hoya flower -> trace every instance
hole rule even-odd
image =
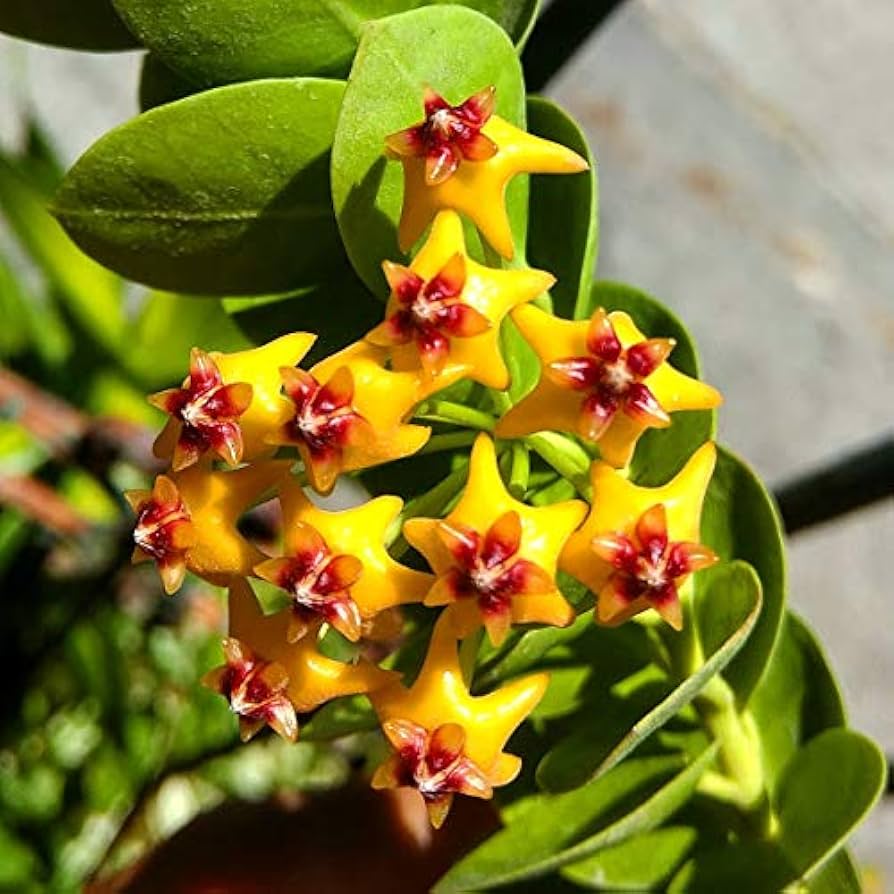
[[[288,475],[290,463],[268,460],[234,471],[218,472],[197,465],[169,475],[158,476],[151,491],[144,490],[128,491],[125,496],[136,514],[133,562],[155,561],[167,593],[172,594],[180,589],[186,569],[215,584],[226,585],[234,576],[246,576],[264,558],[263,554],[242,537],[236,526],[242,514]]]
[[[424,97],[425,121],[386,138],[387,152],[402,162],[404,175],[404,197],[399,229],[399,241],[402,251],[408,251],[440,210],[452,209],[470,218],[491,246],[505,258],[511,259],[514,253],[513,238],[505,204],[505,187],[515,175],[525,173],[574,173],[588,169],[586,161],[567,147],[529,134],[492,113],[495,92],[490,87],[454,107],[430,90]]]
[[[395,370],[408,371],[423,369],[428,378],[441,377],[438,387],[445,387],[444,379],[464,375],[487,386],[502,390],[509,386],[509,375],[499,347],[500,323],[511,309],[532,300],[551,287],[555,280],[551,274],[534,269],[498,270],[479,265],[468,256],[460,217],[453,210],[437,213],[430,235],[408,268],[386,262],[384,268],[391,290],[385,321],[365,336],[370,343],[389,348]]]
[[[278,368],[298,364],[311,347],[316,337],[311,334],[298,332],[284,336],[257,348],[233,353],[207,352],[194,348],[190,358],[190,373],[181,387],[150,396],[150,401],[171,416],[152,448],[159,458],[171,460],[175,471],[195,463],[200,457],[212,452],[232,465],[273,453],[265,438],[281,426],[285,419],[285,411],[280,395],[282,384]]]
[[[681,629],[683,622],[680,591],[688,576],[719,561],[712,550],[700,543],[700,522],[703,503],[716,461],[716,449],[712,443],[706,443],[696,451],[681,471],[667,484],[654,488],[637,486],[604,462],[594,463],[591,472],[593,492],[592,507],[583,525],[569,540],[560,557],[559,567],[578,579],[597,595],[597,617],[600,623],[614,626],[647,609],[654,609],[675,629]]]
[[[410,455],[422,447],[430,435],[430,428],[405,423],[419,402],[431,393],[435,386],[427,385],[418,371],[405,372],[386,367],[387,351],[361,340],[316,364],[309,372],[285,369],[280,372],[286,381],[287,398],[279,399],[286,408],[284,421],[268,439],[270,444],[290,444],[297,447],[305,463],[311,484],[320,494],[332,490],[338,474],[371,467]],[[461,372],[453,371],[440,379],[436,388],[445,387],[461,377]]]
[[[516,437],[546,429],[574,432],[598,444],[603,461],[619,468],[628,465],[639,437],[649,428],[669,426],[671,413],[684,410],[709,409],[718,406],[723,399],[715,389],[674,369],[666,360],[674,347],[673,339],[646,339],[626,313],[597,310],[590,321],[565,321],[532,307],[522,307],[513,312],[513,319],[541,361],[541,376],[535,389],[507,412],[497,425],[496,434],[501,437]]]
[[[268,616],[264,614],[247,580],[235,580],[229,588],[229,637],[223,641],[226,664],[205,676],[205,684],[227,697],[234,713],[240,717],[240,729],[245,739],[268,723],[284,737],[294,741],[298,735],[297,714],[310,712],[331,699],[346,695],[369,692],[395,683],[396,673],[382,670],[362,658],[355,663],[346,663],[327,658],[318,651],[317,638],[321,622],[316,623],[300,641],[291,644],[286,636],[292,613],[288,610]]]
[[[556,563],[562,548],[587,511],[582,501],[571,501],[535,508],[511,498],[500,477],[493,440],[481,434],[473,446],[467,485],[457,506],[443,519],[413,518],[404,523],[404,533],[408,542],[423,554],[438,577],[425,599],[426,605],[450,605],[462,637],[483,623],[493,643],[500,644],[512,624],[533,622],[564,626],[574,618],[574,612],[555,584]]]
[[[472,696],[461,672],[454,628],[449,614],[442,614],[435,626],[424,664],[410,689],[398,684],[377,690],[369,696],[394,752],[376,771],[372,783],[375,788],[413,787],[419,791],[426,804],[432,825],[437,828],[443,824],[456,794],[489,799],[494,787],[510,783],[520,771],[521,759],[502,750],[513,732],[538,704],[547,686],[548,675],[539,674],[516,680],[487,695]]]
[[[279,498],[282,505],[285,557],[263,561],[255,570],[258,575],[288,592],[293,600],[293,616],[288,633],[290,640],[304,636],[310,624],[320,619],[327,621],[353,642],[359,639],[365,624],[381,612],[398,605],[422,601],[432,582],[431,575],[410,569],[394,561],[386,551],[385,540],[403,505],[398,497],[382,496],[354,508],[333,512],[318,508],[306,496],[293,479],[282,487]]]

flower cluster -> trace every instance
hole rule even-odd
[[[390,295],[381,323],[352,345],[306,369],[299,366],[315,340],[311,333],[293,333],[251,350],[227,354],[193,349],[183,386],[150,397],[169,417],[154,449],[172,467],[147,490],[127,494],[136,515],[134,561],[155,561],[167,593],[177,592],[187,571],[229,590],[229,629],[222,666],[208,673],[205,682],[227,698],[246,740],[267,724],[287,740],[297,740],[303,716],[340,695],[367,694],[394,753],[372,777],[375,787],[413,786],[421,793],[435,827],[444,821],[455,793],[486,798],[517,775],[521,760],[503,750],[514,729],[533,711],[549,683],[544,673],[520,679],[487,694],[472,696],[468,668],[460,667],[459,645],[483,629],[494,647],[503,644],[514,625],[568,625],[577,614],[556,580],[560,570],[582,582],[596,596],[596,622],[612,626],[652,609],[673,628],[681,629],[690,575],[718,560],[699,540],[700,513],[716,457],[712,443],[701,446],[673,480],[661,487],[640,487],[628,480],[627,469],[641,435],[650,427],[668,427],[678,411],[715,407],[717,391],[671,367],[672,338],[646,338],[626,313],[597,308],[589,321],[564,321],[541,308],[555,277],[526,267],[495,267],[471,258],[462,223],[466,216],[499,256],[512,259],[515,250],[503,195],[508,179],[520,173],[579,173],[587,164],[571,150],[521,131],[495,114],[495,91],[488,87],[455,107],[429,89],[424,96],[425,120],[384,139],[387,153],[403,165],[405,194],[398,243],[406,251],[428,230],[426,240],[408,263],[383,262]],[[410,456],[424,447],[433,434],[419,405],[463,380],[478,383],[475,409],[457,405],[485,430],[474,439],[464,487],[428,518],[387,494],[341,512],[322,509],[307,493],[328,494],[340,476]],[[514,457],[527,455],[532,436],[545,431],[568,447],[594,456],[585,500],[533,501],[525,473],[513,479]],[[363,648],[383,619],[411,602],[439,609],[425,660],[411,685],[371,659],[382,652]],[[541,378],[532,391],[512,405],[501,331],[514,325],[539,358]],[[237,523],[252,506],[275,497],[282,513],[282,541],[278,556],[262,550],[243,535]],[[339,661],[322,654],[320,640],[330,627],[358,646],[356,661]],[[284,609],[266,615],[249,581],[254,577],[282,590]],[[431,570],[422,572],[401,564],[399,546],[415,548]],[[480,409],[482,394],[503,411],[497,418]]]

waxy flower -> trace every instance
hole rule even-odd
[[[283,738],[293,742],[297,740],[299,730],[295,710],[286,693],[289,677],[281,664],[262,659],[237,639],[227,637],[222,643],[226,664],[210,671],[201,678],[203,685],[223,695],[230,702],[232,712],[238,716],[240,737],[246,743],[267,724]]]
[[[428,86],[423,93],[425,120],[421,123],[386,137],[386,148],[396,157],[413,157],[425,159],[425,181],[432,186],[442,183],[454,174],[461,160],[482,161],[493,157],[498,150],[496,144],[482,133],[482,128],[491,117],[495,103],[495,89],[492,85],[478,92],[457,106],[453,106]]]
[[[433,827],[442,826],[456,793],[487,799],[491,797],[493,788],[511,782],[520,771],[520,758],[502,751],[509,737],[540,701],[548,683],[547,674],[538,674],[517,680],[489,694],[475,697],[470,694],[459,664],[455,630],[449,614],[444,613],[436,624],[423,667],[409,690],[398,684],[378,690],[369,696],[395,753],[375,772],[372,783],[375,788],[414,787],[423,796]]]
[[[386,139],[389,154],[397,156],[404,167],[404,197],[399,229],[399,241],[402,251],[408,251],[440,210],[452,209],[470,218],[494,249],[505,258],[512,259],[514,252],[513,237],[505,204],[505,190],[511,178],[520,173],[574,173],[588,169],[586,161],[568,148],[529,134],[489,111],[493,101],[492,91],[486,90],[456,107],[429,102],[430,93],[426,98],[426,121]]]
[[[681,471],[668,484],[653,488],[637,486],[604,462],[593,463],[591,474],[593,493],[591,510],[583,525],[569,540],[560,557],[559,567],[584,583],[597,597],[597,617],[600,623],[613,626],[652,607],[676,630],[683,624],[680,590],[689,574],[716,563],[717,558],[713,551],[699,543],[702,506],[715,464],[716,452],[713,443],[706,443],[695,452]]]
[[[394,369],[404,371],[423,369],[431,377],[450,379],[466,376],[487,386],[502,390],[509,386],[509,375],[499,347],[500,323],[511,309],[532,300],[551,287],[555,280],[551,274],[534,269],[498,270],[481,266],[468,256],[460,217],[453,210],[438,213],[428,238],[408,269],[385,262],[385,272],[392,290],[386,311],[386,321],[366,335],[366,340],[390,348]],[[437,387],[443,387],[450,382],[441,381]]]
[[[432,582],[431,575],[407,568],[394,561],[385,548],[386,535],[404,505],[398,497],[382,496],[354,508],[333,512],[320,509],[306,497],[294,479],[283,486],[280,493],[286,556],[262,562],[255,570],[258,575],[287,591],[294,599],[293,618],[288,634],[292,641],[304,635],[309,625],[320,619],[327,621],[353,642],[360,637],[364,623],[392,606],[422,601]]]
[[[193,348],[190,355],[189,375],[181,388],[171,389],[149,396],[150,403],[167,413],[180,424],[173,453],[172,468],[176,471],[193,464],[210,450],[234,467],[242,460],[243,442],[239,419],[252,403],[253,387],[244,381],[225,385],[219,369],[210,355],[198,348]]]
[[[444,520],[419,518],[407,520],[403,530],[408,542],[422,553],[439,577],[424,600],[427,605],[449,604],[462,637],[483,623],[495,645],[503,640],[511,624],[535,622],[563,626],[571,622],[575,614],[555,584],[556,563],[561,550],[586,513],[586,505],[578,500],[534,508],[512,498],[505,487],[499,473],[493,441],[483,434],[475,442],[471,456],[469,478],[460,501]]]
[[[265,556],[239,534],[236,525],[241,515],[267,491],[287,476],[290,463],[267,460],[235,471],[217,472],[198,466],[157,477],[152,491],[140,490],[124,493],[136,515],[133,562],[155,561],[167,593],[172,594],[178,590],[187,569],[214,584],[225,585],[234,577],[248,575]]]
[[[628,465],[639,437],[649,428],[669,425],[671,412],[716,408],[723,399],[715,389],[674,369],[666,360],[673,347],[672,339],[646,339],[626,313],[597,311],[590,321],[565,321],[532,307],[521,307],[512,312],[514,321],[538,355],[542,366],[540,379],[535,389],[507,412],[497,425],[496,434],[501,437],[516,437],[546,429],[574,432],[598,444],[603,460],[619,468]]]
[[[352,664],[329,659],[320,653],[317,646],[317,636],[322,622],[317,622],[302,639],[292,645],[286,636],[292,613],[288,609],[269,616],[264,614],[247,580],[235,580],[229,588],[229,638],[223,642],[227,663],[206,677],[207,684],[230,699],[232,711],[240,715],[240,726],[244,732],[253,733],[267,721],[285,737],[294,740],[298,733],[294,715],[308,712],[339,696],[370,692],[384,686],[394,686],[397,676],[394,672],[382,670],[362,658]],[[289,701],[291,712],[284,705],[283,696]]]
[[[314,343],[316,336],[306,333],[292,333],[254,349],[232,353],[208,352],[193,349],[190,360],[190,372],[181,389],[174,389],[151,396],[150,402],[172,415],[154,444],[154,453],[161,459],[172,459],[175,471],[193,463],[210,449],[232,465],[270,454],[274,451],[265,439],[281,427],[288,415],[280,394],[282,385],[279,368],[298,364]]]

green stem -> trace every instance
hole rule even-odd
[[[524,438],[525,443],[539,455],[545,462],[551,466],[572,484],[581,496],[588,500],[592,497],[589,476],[590,460],[586,453],[577,443],[566,437],[554,432],[538,432]]]
[[[528,488],[530,472],[530,455],[528,449],[519,441],[513,441],[510,448],[511,458],[508,487],[509,492],[515,499],[524,500]]]
[[[442,422],[482,431],[493,431],[496,421],[490,413],[474,408],[448,401],[436,400],[422,403],[414,418],[421,421]]]
[[[433,435],[418,453],[417,455],[428,454],[452,450],[458,448],[466,447],[472,444],[477,436],[477,432],[463,431],[458,431]]]

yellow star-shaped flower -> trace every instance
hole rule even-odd
[[[232,353],[210,352],[206,355],[219,373],[224,386],[251,385],[251,398],[247,408],[239,415],[237,423],[241,432],[242,449],[238,458],[246,462],[273,452],[266,438],[280,428],[288,416],[288,410],[281,398],[282,381],[280,375],[280,367],[297,365],[311,348],[317,337],[312,334],[300,332],[286,335],[257,348]],[[171,459],[183,428],[183,421],[171,416],[153,446],[154,454],[162,459]],[[188,377],[183,386],[190,382]]]
[[[283,517],[285,557],[265,561],[255,569],[259,575],[289,592],[295,602],[294,609],[302,626],[315,617],[328,621],[352,641],[359,638],[363,624],[384,610],[402,604],[421,602],[433,582],[431,575],[405,567],[392,559],[385,548],[386,533],[399,514],[404,502],[396,496],[382,496],[354,508],[333,512],[320,509],[308,499],[298,483],[293,480],[284,485],[279,494]]]
[[[383,688],[371,693],[370,700],[397,754],[379,768],[373,780],[374,787],[381,788],[408,784],[408,778],[424,793],[433,824],[438,827],[444,820],[455,792],[489,799],[493,787],[510,783],[520,771],[521,759],[503,751],[510,736],[536,706],[544,694],[549,678],[547,674],[536,674],[514,681],[487,695],[471,696],[459,664],[455,629],[449,614],[444,613],[436,623],[425,661],[413,685],[408,689],[398,685]],[[451,772],[429,776],[428,769],[449,766]]]
[[[583,525],[568,541],[560,556],[559,567],[585,584],[597,597],[597,618],[600,623],[614,626],[649,608],[654,608],[677,630],[683,625],[678,591],[689,574],[716,562],[716,556],[706,547],[700,545],[700,522],[703,503],[716,461],[716,448],[709,441],[695,452],[681,471],[667,484],[655,488],[637,486],[605,462],[595,462],[591,467],[592,507]]]
[[[265,616],[247,580],[233,581],[229,591],[229,627],[230,637],[242,643],[267,662],[275,662],[283,668],[288,678],[285,691],[296,712],[306,713],[339,696],[369,692],[395,683],[397,676],[394,672],[383,670],[362,658],[354,664],[337,661],[323,656],[317,648],[317,628],[296,643],[288,643],[287,632],[290,621],[289,609]]]
[[[448,380],[460,375],[467,376],[486,386],[502,390],[509,386],[509,374],[499,348],[500,323],[510,310],[533,299],[552,286],[556,279],[551,274],[534,269],[502,270],[488,268],[473,261],[467,254],[461,219],[455,211],[438,212],[428,238],[408,269],[386,262],[385,271],[392,289],[386,311],[386,321],[367,335],[368,341],[390,348],[394,370],[407,371],[422,370],[435,380],[444,374]]]
[[[571,321],[560,319],[529,305],[517,309],[511,313],[522,334],[538,355],[541,365],[540,379],[534,389],[506,413],[496,427],[497,437],[518,437],[541,430],[576,432],[598,444],[603,461],[620,468],[629,464],[639,437],[648,428],[669,426],[671,413],[686,410],[710,409],[719,406],[723,399],[715,389],[672,368],[666,360],[674,345],[671,339],[646,339],[626,313],[597,311],[590,321]]]
[[[265,556],[240,535],[236,526],[241,515],[264,494],[287,477],[291,462],[265,460],[235,471],[222,472],[212,471],[204,466],[193,466],[181,472],[158,476],[152,491],[138,490],[124,494],[136,514],[134,562],[156,561],[167,592],[174,593],[179,589],[186,569],[213,583],[226,586],[234,577],[246,577]]]
[[[493,642],[502,641],[511,623],[540,623],[565,626],[574,618],[574,612],[555,584],[556,562],[567,540],[586,514],[586,503],[570,501],[534,508],[511,498],[500,477],[493,440],[482,434],[473,445],[468,481],[460,501],[445,519],[413,518],[404,523],[404,534],[408,542],[425,556],[438,578],[425,600],[426,605],[450,604],[459,630],[464,637],[483,622]]]
[[[499,254],[508,259],[514,256],[513,238],[505,205],[505,191],[510,178],[523,173],[575,173],[587,170],[587,162],[567,147],[529,134],[494,114],[480,130],[498,149],[491,157],[481,160],[462,159],[450,177],[438,183],[430,183],[426,175],[427,159],[411,155],[400,155],[404,173],[404,196],[398,234],[401,250],[408,251],[440,210],[452,209],[470,218],[484,237]]]

